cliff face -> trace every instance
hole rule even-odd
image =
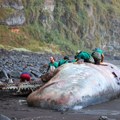
[[[55,45],[58,45],[59,48],[70,52],[76,51],[78,49],[90,50],[94,48],[95,47],[100,47],[108,54],[116,56],[120,56],[120,52],[119,54],[120,48],[120,1],[118,0],[66,0],[68,1],[62,0],[25,0],[27,1],[21,0],[0,0],[0,15],[0,24],[8,25],[11,26],[22,25],[22,30],[25,34],[27,33],[29,37],[42,43],[47,43]]]
[[[0,15],[1,13],[0,22],[1,24],[10,25],[22,25],[25,21],[26,18],[25,17],[24,10],[23,12],[24,7],[22,1],[20,0],[14,0],[16,1],[10,0],[0,0],[0,6],[1,4],[0,9]]]

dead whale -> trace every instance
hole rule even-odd
[[[44,86],[30,94],[27,99],[27,102],[29,106],[35,106],[43,108],[61,110],[74,109],[78,108],[80,109],[87,106],[96,104],[111,100],[112,99],[117,97],[120,93],[120,70],[114,65],[109,63],[105,63],[101,65],[97,65],[88,63],[78,64],[68,63],[58,68],[56,75],[47,83]]]

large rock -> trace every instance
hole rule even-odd
[[[0,73],[0,80],[2,81],[6,81],[7,80],[8,82],[9,77],[7,72],[5,70],[1,70]]]
[[[22,3],[22,0],[15,0],[17,1],[9,0],[1,0],[1,7],[5,7],[3,8],[7,7],[11,7],[17,10],[21,10],[25,8],[24,7]]]
[[[1,114],[0,115],[0,120],[12,120],[6,116],[5,116]]]
[[[26,19],[25,16],[24,12],[22,11],[17,11],[13,14],[8,18],[7,17],[5,24],[6,22],[6,24],[11,26],[12,24],[12,26],[15,25],[23,25],[24,24]]]
[[[19,25],[23,25],[25,23],[26,19],[24,11],[24,7],[22,1],[20,0],[12,1],[14,0],[4,0],[6,1],[2,0],[1,0],[0,5],[1,11],[0,24],[3,24],[11,26]],[[3,12],[5,13],[2,13]]]

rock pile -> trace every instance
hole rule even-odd
[[[49,61],[49,57],[53,54],[47,54],[49,53],[43,54],[39,53],[25,52],[21,51],[23,52],[13,51],[8,51],[1,49],[0,52],[0,81],[4,82],[8,82],[10,79],[15,80],[19,80],[20,76],[20,75],[22,72],[24,67],[27,66],[29,69],[32,75],[32,80],[34,80],[38,79],[41,75],[45,73],[47,69],[47,65]],[[55,55],[55,57],[59,58],[60,57],[59,55]]]

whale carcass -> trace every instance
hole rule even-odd
[[[27,101],[28,105],[33,106],[50,109],[63,110],[81,108],[86,107],[86,106],[100,103],[111,100],[112,99],[117,97],[120,93],[120,70],[115,65],[108,63],[106,63],[99,65],[92,64],[88,63],[78,64],[68,63],[58,68],[57,71],[56,75],[47,83],[42,87],[32,93],[28,96]]]

